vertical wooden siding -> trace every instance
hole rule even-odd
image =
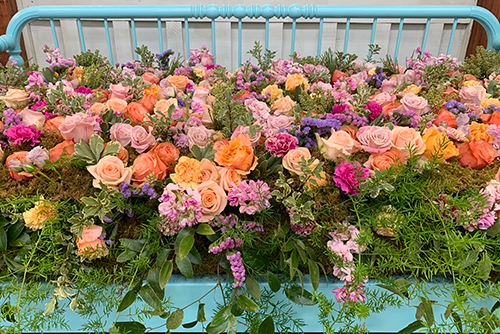
[[[487,47],[487,38],[486,33],[483,27],[479,23],[474,22],[466,54],[467,55],[475,53],[476,47],[480,45]],[[498,20],[500,17],[500,0],[478,0],[477,5],[481,7],[485,8],[492,12]]]
[[[16,0],[0,0],[0,35],[6,34],[6,29],[9,22],[11,18],[17,11],[17,7]],[[5,52],[0,52],[0,63],[4,64],[8,61],[9,55]],[[21,36],[21,43],[22,51],[21,55],[25,61],[26,60],[26,56],[23,39]]]

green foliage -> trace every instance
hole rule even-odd
[[[101,55],[99,50],[95,50],[93,53],[90,49],[88,50],[83,52],[78,55],[74,55],[74,57],[73,57],[78,65],[78,66],[87,67],[94,66],[96,65],[100,66],[107,62],[107,58],[102,55]]]
[[[143,45],[140,45],[142,46],[135,48],[135,52],[138,56],[139,54],[141,65],[145,67],[150,67],[150,68],[154,66],[155,57],[154,53],[149,50],[147,46]]]
[[[87,143],[82,139],[79,143],[75,144],[75,153],[72,158],[77,164],[81,166],[90,165],[94,165],[98,163],[100,159],[106,156],[111,155],[116,155],[119,151],[121,144],[115,141],[108,142],[105,148],[103,139],[99,135],[93,134],[90,138],[89,143]]]
[[[341,52],[343,51],[338,51],[334,52],[330,47],[328,50],[324,52],[321,56],[321,60],[324,66],[328,68],[331,74],[336,70],[343,72],[348,72],[353,69],[353,62],[358,58],[357,55],[346,53]]]
[[[481,80],[489,77],[493,72],[500,73],[500,55],[495,50],[491,49],[486,49],[482,46],[478,46],[476,49],[476,53],[472,54],[465,58],[460,68],[463,72],[474,75],[476,78]]]
[[[273,60],[275,56],[277,51],[272,51],[268,49],[266,49],[263,53],[263,47],[260,43],[260,41],[255,41],[254,48],[247,52],[251,55],[256,59],[261,70],[264,71],[271,69],[272,61]]]

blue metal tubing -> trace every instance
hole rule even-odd
[[[216,17],[228,18],[232,17],[241,18],[248,17],[252,18],[263,17],[267,19],[272,17],[283,18],[288,17],[294,20],[298,18],[398,18],[451,18],[455,19],[466,18],[474,19],[485,28],[488,39],[488,47],[500,51],[500,24],[492,13],[483,8],[475,6],[332,6],[296,5],[286,6],[282,5],[274,6],[268,5],[260,6],[252,5],[248,6],[238,5],[233,6],[227,5],[218,6],[214,5],[177,5],[173,6],[49,6],[29,7],[18,12],[11,20],[8,26],[6,34],[0,37],[0,51],[8,51],[11,55],[11,60],[15,60],[20,64],[24,64],[20,54],[20,37],[22,29],[32,20],[41,19],[84,19],[149,18],[153,19],[164,18],[181,18],[185,19],[187,29],[187,18],[210,18],[213,24]],[[186,31],[186,46],[189,46],[188,32]],[[81,35],[82,50],[85,43]],[[215,35],[211,42],[215,47]]]

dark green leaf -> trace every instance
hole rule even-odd
[[[25,227],[24,223],[22,222],[17,222],[9,227],[7,231],[7,235],[8,243],[11,244],[20,236],[23,231]]]
[[[423,315],[425,319],[427,324],[429,327],[433,325],[434,323],[434,315],[433,311],[432,304],[429,300],[421,297],[421,303],[422,307]]]
[[[170,260],[165,262],[161,268],[160,272],[159,281],[159,285],[163,290],[167,284],[172,274],[173,270],[173,262],[174,261]]]
[[[134,258],[137,254],[137,252],[136,252],[129,249],[126,250],[120,254],[118,256],[116,260],[116,261],[120,263],[128,261]]]
[[[169,248],[165,249],[162,249],[164,250],[160,251],[156,259],[156,267],[161,268],[168,259],[168,255],[170,254],[171,249],[167,249]]]
[[[5,251],[7,250],[8,240],[7,234],[3,228],[0,228],[0,251]]]
[[[193,247],[188,255],[188,259],[194,264],[201,264],[202,260],[201,256],[197,250],[196,247]]]
[[[178,254],[181,259],[183,259],[188,255],[192,248],[194,244],[195,238],[194,240],[194,236],[190,235],[189,235],[182,239],[182,240],[180,243],[179,248],[179,252]]]
[[[141,334],[145,333],[146,327],[142,324],[138,322],[132,321],[128,322],[115,322],[112,329],[110,329],[110,333],[113,329],[117,330],[121,334]]]
[[[451,314],[455,306],[455,304],[451,303],[447,306],[445,313],[444,314],[445,319],[449,319],[448,318]]]
[[[297,304],[304,305],[314,305],[318,302],[313,301],[312,298],[312,294],[306,290],[304,288],[304,290],[299,286],[294,285],[289,288],[285,288],[285,293],[288,299]]]
[[[458,313],[454,312],[451,313],[451,314],[454,320],[455,326],[457,329],[458,333],[462,334],[463,332],[462,322]]]
[[[261,296],[261,290],[258,282],[252,277],[248,276],[246,279],[246,287],[247,291],[254,299],[259,300],[260,300]]]
[[[500,232],[500,219],[497,219],[494,225],[487,229],[486,232],[487,235],[493,237],[499,234]]]
[[[184,311],[181,309],[179,308],[171,314],[167,320],[166,324],[166,328],[169,329],[177,329],[182,323],[184,316]]]
[[[231,315],[228,320],[227,333],[228,334],[235,334],[237,333],[237,329],[238,325],[236,318],[234,315]]]
[[[124,239],[120,239],[120,241],[121,245],[125,248],[136,252],[140,252],[143,248],[143,247],[146,242],[145,238],[140,240],[123,238]]]
[[[16,313],[14,307],[11,306],[10,302],[7,301],[7,302],[2,305],[1,310],[2,315],[3,315],[8,322],[16,323],[14,322],[16,322],[15,313]]]
[[[272,316],[268,316],[260,325],[258,330],[258,334],[273,334],[275,333],[275,329],[273,320]]]
[[[175,262],[178,268],[184,276],[188,278],[192,278],[194,275],[192,265],[188,258],[181,259],[178,255],[176,255]]]
[[[417,320],[398,332],[398,334],[410,334],[419,329],[425,327],[425,325],[421,320]]]
[[[195,233],[194,229],[190,227],[185,227],[187,228],[182,229],[177,236],[176,240],[175,241],[175,251],[178,255],[179,254],[179,250],[180,244],[185,237],[190,236],[194,236],[194,232]]]
[[[138,293],[133,290],[131,290],[127,292],[120,303],[118,307],[117,312],[121,312],[128,308],[136,299]]]
[[[205,322],[207,321],[205,316],[205,312],[204,308],[205,304],[201,303],[200,303],[198,307],[197,317],[197,321],[200,322]]]
[[[4,258],[5,263],[9,268],[9,269],[13,271],[13,272],[24,271],[25,268],[22,265],[15,261],[10,259],[4,255],[3,260]]]
[[[383,288],[390,291],[404,299],[407,299],[404,295],[399,289],[399,288],[389,285],[381,284],[376,284],[376,286]]]
[[[159,287],[159,269],[154,268],[156,269],[153,269],[149,270],[147,277],[147,281],[151,286],[156,294],[160,300],[163,300],[164,296],[164,292],[163,287]]]
[[[202,235],[211,235],[215,234],[215,233],[211,227],[210,225],[206,224],[201,224],[197,226],[196,233]]]
[[[30,236],[25,232],[24,232],[19,236],[13,241],[8,244],[15,247],[22,246],[23,246],[30,243],[31,241]]]
[[[187,329],[195,327],[197,325],[198,321],[195,320],[195,321],[188,323],[182,324],[183,329],[184,328],[189,328]]]
[[[246,311],[254,312],[260,309],[258,305],[255,302],[245,295],[240,295],[239,297],[238,295],[237,303],[238,307]]]
[[[226,322],[230,315],[231,315],[230,306],[225,306],[217,312],[213,319],[212,318],[211,325],[212,325],[216,327]]]
[[[274,292],[276,292],[280,290],[281,286],[280,280],[272,273],[270,271],[267,275],[267,280],[269,284],[270,289]]]
[[[9,223],[9,222],[5,217],[1,217],[0,215],[0,228],[2,228],[8,225]]]
[[[312,285],[314,290],[317,290],[319,286],[319,269],[318,264],[314,261],[310,259],[309,259],[308,263],[309,271],[310,276]]]
[[[500,301],[497,301],[493,306],[490,311],[491,313],[495,312],[499,307],[500,309]]]
[[[145,302],[154,309],[156,310],[160,310],[162,308],[161,301],[154,290],[151,286],[150,284],[146,284],[140,289],[139,294],[143,300]]]

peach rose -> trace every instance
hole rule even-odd
[[[271,101],[274,101],[279,99],[283,97],[283,93],[282,89],[279,88],[278,85],[274,84],[275,85],[270,85],[263,89],[261,93],[263,95],[264,95],[268,94],[270,98]]]
[[[493,145],[484,140],[478,140],[474,139],[469,143],[464,143],[460,146],[459,153],[459,160],[460,164],[464,167],[468,167],[474,169],[481,169],[492,164],[497,156],[497,150],[493,146]]]
[[[30,102],[30,98],[28,93],[26,91],[18,89],[10,88],[9,88],[5,96],[0,96],[0,100],[2,100],[5,104],[7,108],[20,109],[26,106]]]
[[[494,139],[490,136],[486,132],[490,125],[486,124],[481,124],[473,121],[470,127],[471,134],[467,137],[470,141],[474,139],[479,140],[484,140],[488,142],[492,142]]]
[[[128,95],[128,93],[131,87],[129,86],[124,86],[120,83],[118,84],[110,84],[109,90],[110,92],[109,99],[120,99],[125,101],[126,100],[133,96],[132,95]]]
[[[188,78],[185,76],[181,76],[183,75],[179,76],[170,76],[166,78],[166,83],[168,86],[172,86],[176,88],[177,90],[182,91],[184,92],[187,84],[188,82]]]
[[[465,86],[460,89],[459,95],[461,103],[469,103],[479,105],[484,98],[485,100],[486,94],[486,90],[484,87],[480,86],[476,86],[466,87]]]
[[[147,82],[154,84],[158,84],[160,82],[159,78],[155,74],[148,72],[147,72],[142,75],[144,81]]]
[[[10,155],[6,158],[6,166],[10,166],[9,162],[13,159],[15,159],[22,163],[25,162],[30,162],[25,158],[29,151],[17,151]],[[9,169],[9,173],[11,177],[18,181],[26,180],[32,177],[33,177],[33,175],[24,171],[18,172],[16,172],[10,168]],[[17,165],[19,164],[14,164]]]
[[[293,109],[296,104],[290,97],[291,96],[285,96],[287,97],[282,97],[278,99],[274,102],[272,106],[273,110],[279,111],[283,114],[289,115],[293,115]]]
[[[75,143],[71,140],[66,140],[58,144],[51,149],[49,150],[50,162],[52,163],[59,159],[62,156],[69,158],[74,152],[75,154],[75,148],[74,150]]]
[[[109,251],[108,251],[104,240],[100,238],[102,233],[102,226],[93,225],[89,227],[85,227],[82,233],[82,238],[77,237],[76,242],[78,250],[78,255],[79,255],[85,258],[91,258],[89,259],[99,258],[107,255]]]
[[[346,132],[342,130],[336,131],[332,129],[332,133],[328,140],[322,138],[316,133],[316,137],[319,149],[325,159],[330,160],[343,159],[355,152],[359,151],[360,147],[359,143],[355,140]]]
[[[118,189],[119,185],[124,182],[130,183],[132,177],[133,171],[132,167],[125,168],[123,161],[117,157],[113,156],[106,156],[101,158],[97,164],[92,166],[87,166],[87,169],[91,174],[94,178],[93,183],[94,188],[101,188],[99,183],[101,182],[110,188],[114,189]]]
[[[285,85],[286,90],[288,90],[293,94],[296,88],[297,87],[302,85],[303,86],[303,90],[307,90],[309,89],[309,85],[308,80],[303,74],[287,74]]]
[[[358,127],[353,125],[352,125],[345,124],[341,126],[341,130],[342,130],[346,132],[355,140],[356,140],[358,131],[359,131]]]
[[[307,162],[312,157],[308,149],[304,147],[300,147],[290,150],[283,158],[282,164],[284,168],[288,170],[292,174],[297,175],[301,175],[305,174],[301,171],[301,169],[299,162],[303,161]],[[319,160],[315,159],[309,167],[312,171],[319,164]]]
[[[480,117],[483,122],[489,125],[491,124],[500,125],[500,112],[497,110],[496,110],[492,112],[494,113],[486,114],[482,114]]]
[[[422,138],[425,144],[426,148],[423,155],[429,159],[435,155],[439,162],[443,162],[454,156],[458,156],[459,150],[448,137],[445,132],[441,132],[435,128],[427,128]]]
[[[196,189],[200,192],[201,198],[201,206],[203,209],[202,216],[199,222],[207,222],[214,218],[214,216],[220,214],[224,210],[227,205],[227,196],[223,189],[216,182],[212,181],[207,181],[200,184]]]
[[[238,187],[242,180],[242,176],[237,172],[235,168],[231,167],[217,167],[217,170],[220,176],[220,180],[219,183],[222,188],[226,191],[230,191],[232,188],[230,183],[234,183]]]
[[[152,150],[152,152],[156,154],[158,157],[167,167],[174,163],[178,161],[180,153],[177,147],[173,144],[168,142],[163,142],[165,143],[160,143],[154,146]]]
[[[375,153],[377,154],[382,153],[390,149],[392,145],[392,133],[390,129],[386,127],[372,126],[364,126],[359,129],[357,134],[357,138],[365,151],[371,153]]]
[[[63,123],[66,118],[65,116],[57,116],[57,117],[47,120],[44,125],[45,129],[51,131],[56,131],[60,134],[59,130],[59,126]]]
[[[395,109],[399,108],[402,105],[397,101],[396,100],[394,101],[384,105],[383,107],[384,115],[386,115],[386,116]]]
[[[134,160],[133,167],[133,172],[132,179],[134,182],[134,186],[142,186],[146,182],[157,180],[162,181],[166,178],[167,174],[167,167],[157,155],[150,151],[149,152],[141,154]]]
[[[149,113],[148,109],[141,104],[141,103],[136,102],[132,102],[127,105],[126,109],[126,113],[130,118],[133,124],[138,125],[136,124],[141,124],[148,121],[149,119],[148,117]]]
[[[46,120],[45,116],[42,112],[34,111],[28,108],[24,108],[20,113],[22,117],[22,123],[26,126],[32,125],[36,127],[38,129],[42,129]]]
[[[391,95],[390,94],[386,92],[384,93],[380,93],[372,97],[371,100],[377,102],[380,106],[384,107],[384,106],[389,104],[395,101],[397,96]]]
[[[161,112],[167,116],[168,116],[168,111],[171,105],[174,105],[176,109],[177,107],[178,109],[178,100],[175,98],[171,98],[167,100],[165,100],[163,99],[158,101],[155,105],[154,108],[154,112],[160,111]]]
[[[456,129],[457,127],[456,120],[456,116],[451,112],[443,108],[439,113],[437,118],[432,123],[438,127],[441,122],[445,122],[448,126]]]
[[[205,158],[204,158],[200,161],[201,171],[201,178],[200,180],[202,183],[208,181],[213,181],[219,183],[220,177],[215,163]]]
[[[107,108],[106,104],[99,102],[95,102],[89,109],[90,113],[91,112],[95,115],[99,115],[103,112],[107,110]]]
[[[392,147],[391,149],[382,153],[378,154],[371,154],[367,161],[364,165],[368,168],[372,170],[376,169],[381,170],[389,168],[395,165],[399,165],[406,162],[401,151],[396,148]]]
[[[48,220],[51,220],[57,217],[57,210],[53,204],[44,200],[42,200],[35,203],[35,207],[23,213],[23,218],[25,222],[25,226],[33,230],[37,230],[41,229]]]
[[[111,109],[112,110],[116,113],[121,114],[125,112],[126,112],[127,104],[127,102],[121,99],[116,98],[112,98],[106,101],[106,105],[107,109]]]
[[[150,113],[152,113],[154,109],[155,104],[159,101],[158,100],[155,96],[151,95],[145,95],[140,99],[139,103],[143,105],[148,111]]]
[[[409,93],[404,95],[404,96],[400,101],[401,104],[404,111],[413,110],[419,115],[421,115],[424,111],[428,105],[428,103],[426,99],[422,97],[417,96],[413,93]]]
[[[196,188],[201,182],[202,169],[199,161],[195,159],[184,156],[182,156],[179,160],[175,167],[175,173],[170,175],[170,178],[176,183],[180,185],[185,188]]]
[[[422,155],[425,150],[425,145],[419,132],[411,128],[405,127],[396,126],[392,131],[392,142],[393,146],[401,151],[405,157],[410,156],[410,149],[414,155]]]
[[[226,146],[221,149],[217,150],[214,144],[214,149],[216,150],[215,157],[215,161],[220,165],[226,167],[234,167],[239,174],[246,175],[257,166],[257,158],[255,157],[253,148],[250,139],[242,134],[241,134],[233,140],[229,141]]]

